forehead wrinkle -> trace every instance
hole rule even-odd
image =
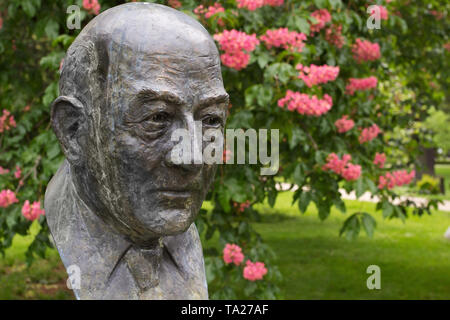
[[[202,98],[197,104],[199,108],[206,107],[215,104],[227,103],[229,99],[229,98],[228,94],[224,93],[225,94],[220,94],[216,96],[213,96]]]
[[[186,104],[186,102],[183,98],[172,92],[164,90],[158,90],[147,87],[142,89],[141,89],[137,95],[137,99],[143,102],[147,101],[156,100],[162,100],[171,103],[179,105]]]

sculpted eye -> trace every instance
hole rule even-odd
[[[222,125],[222,120],[220,117],[216,116],[208,116],[202,119],[203,123],[206,126],[217,127],[221,125]]]
[[[169,121],[170,120],[170,116],[168,113],[164,112],[159,112],[150,116],[147,120],[150,121],[157,123],[165,123]]]

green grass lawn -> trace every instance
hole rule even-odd
[[[296,207],[291,207],[291,192],[281,193],[273,210],[266,205],[259,208],[263,213],[261,222],[253,225],[277,254],[277,263],[284,277],[280,287],[285,299],[450,299],[450,241],[444,239],[443,234],[450,225],[450,213],[436,212],[431,216],[411,217],[404,223],[396,220],[386,221],[381,218],[381,214],[375,214],[378,225],[373,240],[362,234],[356,241],[349,241],[337,235],[346,215],[334,210],[328,219],[322,222],[318,218],[314,205],[310,206],[306,214],[301,215]],[[0,260],[0,299],[70,299],[74,297],[65,287],[66,275],[55,250],[48,250],[48,259],[40,259],[27,270],[24,264],[24,252],[31,238],[16,237],[12,248],[7,251],[6,258]],[[366,270],[368,266],[373,264],[381,267],[381,290],[368,290],[366,286],[367,277]],[[375,204],[352,201],[345,201],[349,212],[362,210],[373,212]]]

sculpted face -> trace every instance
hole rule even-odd
[[[181,19],[178,12],[165,8],[160,12],[142,10],[132,13],[134,19],[115,23],[121,27],[108,35],[108,69],[106,89],[100,102],[86,118],[86,135],[80,148],[86,153],[83,165],[74,170],[78,189],[102,212],[98,213],[117,229],[135,242],[145,243],[165,235],[173,235],[185,231],[194,221],[214,177],[216,166],[204,164],[174,164],[170,153],[178,142],[170,139],[176,129],[186,129],[193,135],[196,121],[202,121],[203,131],[211,128],[223,130],[225,124],[228,98],[223,86],[218,53],[213,41],[204,29],[187,18]],[[101,30],[96,33],[104,39],[105,33]]]

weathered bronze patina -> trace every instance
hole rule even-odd
[[[206,30],[192,18],[169,7],[147,3],[128,3],[107,10],[91,21],[81,32],[69,49],[64,61],[59,84],[61,95],[52,104],[52,126],[59,140],[66,159],[47,187],[45,205],[48,225],[66,269],[74,265],[80,268],[80,287],[73,290],[78,299],[208,299],[201,244],[194,221],[213,179],[216,166],[205,164],[176,164],[169,155],[176,144],[171,138],[172,131],[181,128],[194,131],[194,121],[202,121],[204,130],[215,128],[224,129],[228,99],[222,83],[219,54],[214,42]]]

